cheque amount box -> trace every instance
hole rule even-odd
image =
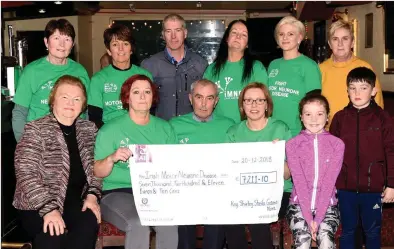
[[[240,176],[240,185],[259,184],[269,184],[276,183],[277,181],[277,172],[275,171],[271,171],[273,172],[259,172],[241,173]]]

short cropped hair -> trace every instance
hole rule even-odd
[[[45,38],[49,39],[50,36],[56,32],[57,29],[61,35],[63,35],[70,36],[70,38],[71,36],[73,43],[76,35],[75,32],[73,25],[67,20],[65,19],[61,19],[55,20],[57,19],[51,19],[47,24],[44,31],[45,37]]]
[[[359,82],[365,82],[371,85],[373,89],[374,86],[375,88],[376,80],[376,75],[371,69],[364,67],[358,67],[353,69],[348,73],[347,78],[347,87],[349,87],[350,83]]]
[[[82,112],[86,111],[87,105],[87,93],[85,85],[82,82],[79,78],[69,75],[63,75],[54,83],[53,87],[49,96],[49,100],[48,102],[51,113],[53,110],[53,105],[58,88],[62,85],[66,84],[75,86],[79,87],[82,91],[83,95]]]
[[[191,88],[190,93],[193,93],[196,86],[199,85],[205,86],[212,85],[214,88],[216,92],[215,96],[218,96],[219,95],[218,86],[213,82],[209,80],[205,79],[201,79],[196,81],[191,84]]]
[[[105,30],[103,35],[105,47],[109,50],[110,48],[110,44],[113,38],[114,39],[120,40],[122,41],[126,41],[130,43],[132,47],[132,51],[135,52],[135,40],[132,35],[130,28],[125,25],[121,24],[115,23]]]
[[[182,26],[185,30],[186,28],[186,23],[184,18],[178,14],[173,13],[168,15],[163,19],[162,26],[162,31],[165,31],[165,23],[170,20],[175,21],[180,21],[182,24]]]
[[[265,96],[267,105],[267,109],[265,113],[265,117],[267,118],[272,116],[273,110],[273,103],[272,98],[269,92],[268,88],[265,84],[257,82],[253,82],[249,84],[242,90],[238,99],[238,103],[241,119],[241,120],[245,120],[247,117],[244,109],[243,108],[243,103],[245,94],[247,90],[252,89],[261,89],[263,92]]]
[[[156,86],[149,77],[146,76],[141,74],[137,74],[132,76],[125,81],[122,86],[120,95],[120,99],[122,103],[122,108],[128,110],[129,108],[129,103],[130,91],[134,83],[139,80],[144,81],[148,81],[150,85],[152,92],[152,106],[156,106],[158,104],[159,98],[158,91]]]
[[[298,31],[302,36],[302,40],[305,36],[305,32],[306,33],[305,29],[305,25],[300,21],[296,18],[292,16],[285,16],[279,21],[275,28],[275,39],[278,44],[278,35],[280,27],[285,24],[289,24],[295,26],[298,30]]]
[[[348,30],[351,35],[351,39],[354,40],[354,36],[353,27],[352,23],[349,22],[342,19],[339,19],[339,20],[331,24],[329,28],[329,41],[333,37],[336,30],[342,28]]]

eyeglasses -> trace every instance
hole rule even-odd
[[[252,105],[254,103],[258,104],[256,105],[261,105],[267,101],[268,100],[260,98],[258,99],[244,99],[243,102],[247,105]]]

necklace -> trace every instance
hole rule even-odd
[[[70,126],[68,126],[60,125],[62,126],[61,129],[64,135],[68,136],[74,132],[75,128],[75,127],[74,125]],[[70,132],[65,132],[68,130]]]
[[[64,131],[62,131],[64,135],[68,136],[73,133],[74,129],[72,128],[70,132],[68,133]]]

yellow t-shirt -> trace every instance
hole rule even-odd
[[[343,109],[350,101],[348,97],[346,81],[348,73],[353,69],[359,67],[365,67],[369,68],[373,70],[371,66],[368,63],[353,55],[349,61],[345,62],[334,62],[332,57],[325,61],[319,65],[322,76],[322,94],[326,97],[330,105],[330,109],[329,126],[335,113]],[[383,108],[384,106],[381,86],[379,81],[377,78],[375,86],[377,91],[375,98],[376,103]]]

